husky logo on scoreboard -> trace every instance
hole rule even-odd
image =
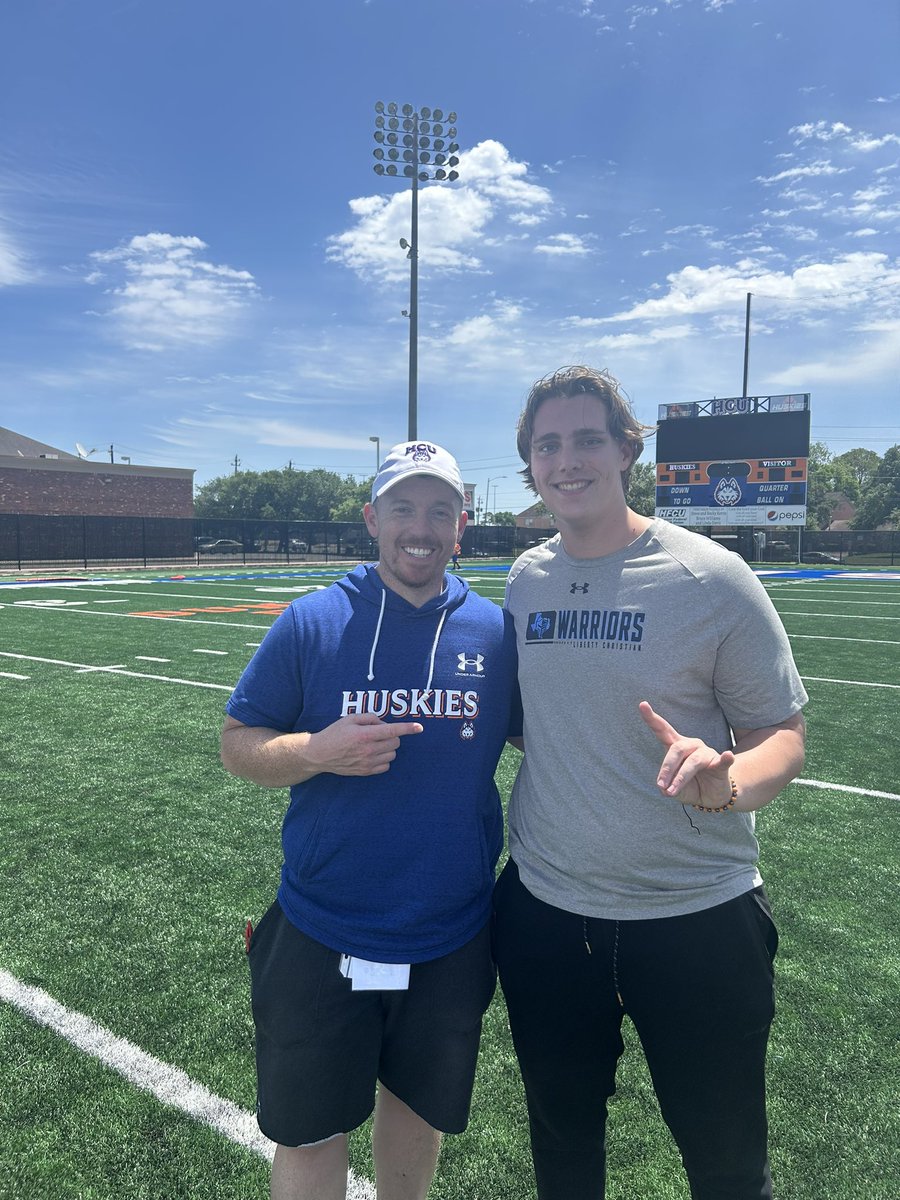
[[[742,494],[741,489],[736,479],[732,477],[720,479],[714,490],[713,495],[716,504],[724,506],[731,506],[736,505],[740,502]]]

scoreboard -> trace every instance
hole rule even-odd
[[[778,396],[728,398],[685,404],[660,405],[656,444],[656,515],[680,525],[757,526],[805,526],[806,519],[807,467],[810,432],[809,393]]]

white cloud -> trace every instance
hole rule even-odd
[[[900,368],[900,318],[865,322],[854,331],[862,336],[853,350],[848,351],[846,343],[832,344],[831,349],[820,358],[794,363],[768,377],[768,386],[793,386],[797,379],[804,381],[804,388],[813,387],[817,384],[829,385],[845,383],[857,388],[861,380],[895,375]]]
[[[850,148],[867,154],[886,145],[900,145],[900,137],[892,133],[878,137],[862,131],[856,131],[842,122],[831,123],[821,120],[792,127],[789,132],[795,136],[795,144],[799,145],[809,141],[830,142],[841,141],[846,143]]]
[[[460,183],[454,186],[433,184],[420,188],[418,207],[420,267],[446,271],[476,271],[485,269],[477,251],[488,243],[488,227],[505,220],[520,228],[536,225],[548,214],[553,200],[550,191],[527,180],[528,164],[513,160],[503,145],[490,139],[459,155]],[[405,277],[409,270],[398,241],[410,237],[411,190],[407,187],[393,194],[358,198],[349,205],[357,222],[349,229],[328,239],[328,259],[345,264],[363,277],[394,281]],[[504,240],[501,231],[491,228],[490,243],[498,246]]]
[[[93,252],[90,258],[100,266],[89,273],[85,280],[95,285],[106,281],[108,272],[117,276],[104,293],[110,299],[102,315],[112,320],[119,336],[132,348],[159,351],[174,344],[196,345],[218,341],[233,331],[235,317],[259,292],[250,272],[212,263],[197,255],[208,247],[201,239],[155,232],[135,237],[115,249]]]
[[[704,269],[691,265],[667,276],[669,290],[666,295],[639,303],[626,311],[604,318],[602,322],[620,322],[636,320],[655,320],[714,312],[731,308],[743,300],[747,292],[789,305],[792,318],[806,312],[847,309],[870,297],[873,291],[900,287],[900,264],[879,253],[854,252],[837,258],[831,263],[813,263],[799,267],[791,273],[761,269],[753,260],[745,260],[731,267],[719,266]]]
[[[642,331],[619,334],[605,334],[592,341],[591,345],[605,349],[630,350],[667,342],[676,342],[692,337],[698,332],[696,328],[688,323],[678,325],[662,326]],[[588,318],[572,318],[567,324],[579,329],[593,328],[604,323],[599,320]]]
[[[266,418],[256,418],[251,415],[232,416],[209,413],[202,418],[180,417],[175,423],[175,427],[158,434],[168,440],[177,440],[179,429],[189,445],[191,432],[196,429],[206,432],[213,430],[240,438],[240,444],[328,450],[369,450],[369,442],[367,437],[314,428],[305,422],[295,424],[288,421]]]
[[[11,237],[0,228],[0,287],[18,285],[31,281],[32,275],[27,267],[24,253],[20,250]]]
[[[555,256],[582,256],[591,253],[590,249],[579,235],[565,233],[551,235],[545,242],[535,246],[535,252]]]
[[[855,149],[867,153],[880,148],[886,145],[900,145],[900,136],[893,134],[887,134],[881,137],[875,137],[865,134],[860,134],[850,140],[850,145]]]
[[[823,176],[831,176],[844,174],[849,172],[851,168],[840,168],[827,161],[819,161],[802,166],[787,169],[772,176],[767,177],[761,176],[756,177],[756,182],[767,184],[777,183],[788,179],[809,178]]]
[[[479,345],[496,345],[495,338],[508,336],[509,332],[523,314],[523,307],[511,301],[501,300],[494,303],[493,313],[485,313],[462,321],[453,326],[449,333],[443,340],[446,344],[456,347],[471,347]]]
[[[795,135],[795,144],[799,145],[808,140],[815,140],[827,142],[843,138],[851,132],[851,128],[841,122],[829,123],[820,120],[816,122],[810,122],[792,127],[788,133]]]

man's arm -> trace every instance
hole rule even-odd
[[[697,738],[683,737],[645,701],[639,705],[640,715],[666,749],[657,782],[662,793],[683,803],[715,808],[725,806],[732,797],[731,779],[738,788],[733,807],[737,811],[755,811],[769,803],[802,769],[805,757],[805,718],[799,712],[779,724],[754,730],[734,729],[734,751],[718,752]]]
[[[386,723],[374,715],[367,714],[341,718],[318,733],[283,733],[270,728],[245,725],[228,715],[222,728],[220,755],[223,765],[228,772],[264,787],[290,787],[325,772],[348,776],[362,776],[385,773],[395,758],[403,736],[422,732],[423,726],[417,723]]]

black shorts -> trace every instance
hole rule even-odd
[[[467,1124],[483,1015],[493,996],[497,973],[491,956],[489,925],[461,949],[432,961],[412,965],[408,991],[354,991],[339,969],[341,955],[302,933],[286,917],[276,901],[253,933],[249,949],[252,1007],[256,1029],[257,1115],[261,1131],[274,1142],[289,1146],[307,1145],[349,1131],[364,1122],[373,1111],[377,1079],[432,1127],[445,1132],[462,1132]]]

